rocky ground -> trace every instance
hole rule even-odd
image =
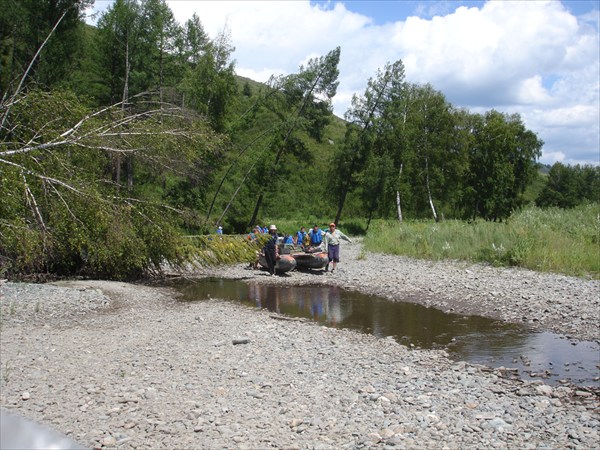
[[[443,350],[412,350],[395,342],[349,331],[322,327],[308,321],[284,320],[267,312],[220,301],[179,303],[169,289],[113,282],[74,281],[43,285],[4,283],[0,285],[1,328],[0,333],[0,407],[50,426],[91,448],[298,448],[599,448],[598,394],[571,386],[549,386],[540,381],[505,380],[497,370],[450,360]],[[455,263],[436,263],[364,253],[359,243],[342,245],[342,261],[335,274],[301,273],[273,277],[238,265],[200,274],[249,279],[266,283],[337,284],[397,300],[409,300],[449,311],[480,314],[561,332],[579,339],[598,340],[600,284],[596,281]]]

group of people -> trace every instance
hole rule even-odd
[[[269,226],[268,233],[273,237],[263,246],[263,251],[270,275],[274,275],[278,255],[280,238],[282,238],[283,245],[293,245],[297,247],[301,247],[304,251],[313,253],[327,251],[328,255],[328,262],[325,271],[329,272],[331,263],[331,273],[335,271],[340,260],[340,243],[342,239],[352,243],[349,237],[339,230],[334,223],[330,223],[327,231],[322,231],[316,223],[307,233],[304,226],[293,235],[288,235],[280,236],[275,225]],[[252,233],[258,232],[256,226]],[[256,267],[257,262],[253,265]]]

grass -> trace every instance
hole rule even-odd
[[[550,272],[588,278],[600,279],[600,204],[590,204],[567,210],[555,208],[545,209],[529,207],[513,215],[508,221],[501,223],[478,221],[470,223],[452,220],[439,223],[429,222],[406,222],[401,224],[390,221],[374,221],[364,241],[366,250],[433,260],[450,259],[489,263],[495,266],[510,266],[521,267],[543,272]]]

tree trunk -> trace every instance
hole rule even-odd
[[[223,211],[216,224],[219,225],[239,192],[241,188],[244,184],[246,180],[254,168],[255,164],[256,165],[256,161],[246,173],[232,196]],[[252,227],[253,226],[252,221],[250,227]],[[208,220],[208,215],[205,221]],[[254,217],[253,220],[257,220]],[[254,212],[257,214],[257,211]]]
[[[128,31],[126,36],[125,51],[126,49],[125,58],[125,74],[123,93],[122,99],[124,103],[127,100],[128,96],[128,85],[130,68],[129,51],[129,41],[128,37],[129,33]],[[124,109],[124,104],[123,107]]]
[[[221,189],[229,174],[236,165],[240,158],[251,146],[274,128],[274,126],[259,135],[254,139],[240,151],[231,164],[225,174],[222,178],[214,194],[206,215],[205,222],[208,221],[213,209],[217,197]],[[244,183],[250,172],[256,164],[256,161],[251,167],[242,180],[242,184]],[[239,186],[234,195],[228,204],[226,210],[230,206],[231,202],[235,197],[241,186]]]
[[[340,220],[342,211],[345,201],[345,200],[349,187],[346,185],[344,188],[343,192],[341,193],[340,198],[338,204],[338,209],[335,218],[334,223],[338,224]]]
[[[128,86],[130,69],[129,46],[129,30],[126,34],[125,51],[125,74],[123,91],[122,102],[122,110],[125,114],[125,105],[128,98],[128,94],[129,88]],[[117,153],[117,159],[116,163],[117,165],[115,177],[117,186],[119,187],[121,182],[121,173],[122,155]],[[133,177],[130,171],[132,165],[130,160],[132,156],[128,155],[126,159],[126,170],[127,182],[128,188],[131,188],[130,183],[130,179],[132,184]]]
[[[399,188],[396,193],[396,202],[398,218],[399,223],[402,223],[403,221],[402,211],[401,206],[401,200]],[[403,167],[402,162],[400,167],[399,174],[399,179],[398,177],[399,183],[401,178]]]
[[[254,225],[258,215],[258,213],[264,197],[264,193],[261,192],[257,200],[257,202],[254,209],[253,214],[250,221],[248,225],[248,227],[252,227]]]
[[[355,170],[356,160],[353,160],[351,164],[350,170],[344,186],[340,195],[338,203],[338,208],[334,222],[337,224],[339,223],[347,194],[350,189],[350,185],[352,181],[352,174]]]
[[[429,203],[432,210],[432,212],[435,222],[439,222],[439,218],[436,211],[432,198],[430,189],[429,180],[428,163],[428,159],[429,158],[425,157],[426,169],[426,185]]]
[[[120,185],[121,171],[121,160],[122,156],[121,153],[115,153],[113,159],[113,180],[115,183],[118,191]]]
[[[163,108],[163,97],[164,75],[164,70],[163,65],[164,67],[163,53],[164,41],[163,43],[164,38],[162,35],[161,37],[160,53],[159,60],[159,94],[161,109]]]
[[[126,101],[128,97],[128,85],[130,68],[129,53],[129,34],[128,30],[126,34],[125,45],[125,65],[124,84],[122,96],[122,104],[121,108],[124,114]],[[117,153],[113,159],[113,179],[116,184],[118,190],[121,183],[121,173],[122,157],[121,153]],[[129,182],[129,173],[127,173],[128,179]]]
[[[369,231],[367,230],[369,229],[372,218],[372,208],[369,212],[369,213],[366,229],[365,231]]]
[[[309,90],[304,93],[304,99],[294,115],[294,119],[288,129],[281,145],[276,155],[273,166],[270,171],[269,179],[273,180],[275,176],[275,170],[282,157],[284,152],[285,152],[287,143],[294,130],[296,129],[297,118],[302,116],[302,114],[306,106],[312,99],[312,95],[317,86],[319,81],[325,73],[327,67],[321,67],[321,69],[314,81]],[[259,210],[264,197],[263,192],[261,192],[254,209],[252,224],[258,214],[258,210]]]

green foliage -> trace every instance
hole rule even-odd
[[[334,222],[339,222],[348,194],[356,189],[356,179],[362,176],[366,194],[373,188],[379,189],[368,197],[374,199],[381,195],[382,183],[378,182],[381,174],[379,168],[386,163],[376,156],[371,157],[372,148],[375,140],[380,132],[383,119],[377,120],[385,115],[386,109],[400,98],[404,81],[404,67],[402,61],[397,61],[392,64],[388,63],[383,70],[378,70],[375,78],[370,78],[364,94],[360,96],[354,95],[352,99],[352,107],[344,114],[348,123],[343,144],[337,148],[330,170],[329,181],[329,189],[336,198],[337,211]],[[379,206],[371,201],[367,206],[370,216],[373,209]]]
[[[354,96],[352,106],[345,115],[348,121],[344,143],[337,148],[330,171],[330,189],[337,198],[336,220],[340,220],[347,195],[356,192],[361,199],[360,212],[369,218],[390,218],[398,215],[398,200],[403,216],[413,218],[434,217],[436,221],[446,217],[479,217],[489,220],[503,220],[524,203],[523,193],[536,175],[535,159],[539,156],[542,143],[533,132],[526,129],[518,115],[509,116],[493,111],[481,116],[453,108],[441,93],[434,90],[431,86],[405,83],[402,62],[400,61],[378,72],[377,77],[370,80],[363,96]]]
[[[83,30],[82,13],[93,2],[90,0],[4,0],[0,9],[0,93],[13,93],[28,66],[33,61],[28,77],[39,85],[46,87],[56,86],[69,78],[72,70],[77,64],[81,49],[81,39]],[[36,53],[51,31],[58,24],[37,59],[33,60]]]
[[[228,37],[224,35],[217,42],[204,44],[202,53],[194,58],[195,64],[187,70],[179,86],[186,99],[187,105],[202,114],[207,116],[216,130],[220,131],[224,129],[227,110],[236,91],[236,83],[234,75],[234,63],[228,61],[233,50],[229,43]],[[193,33],[188,28],[188,32],[195,36],[200,33],[200,29]]]
[[[467,222],[452,220],[439,223],[414,221],[401,223],[384,221],[376,221],[369,231],[364,242],[367,250],[430,259],[455,259],[476,262],[484,262],[497,266],[517,266],[539,271],[563,273],[570,275],[600,278],[600,223],[598,219],[600,212],[600,204],[588,204],[567,211],[557,208],[541,210],[532,206],[512,215],[504,224],[482,221]]]
[[[288,234],[316,223],[325,228],[331,220],[350,235],[384,229],[385,220],[398,216],[398,198],[404,218],[474,218],[473,225],[460,225],[475,231],[480,246],[470,248],[446,221],[435,227],[416,222],[416,234],[404,236],[423,257],[461,257],[504,265],[560,267],[556,259],[566,259],[557,247],[568,247],[576,223],[561,236],[550,236],[552,253],[541,254],[539,239],[526,228],[512,228],[513,217],[502,228],[476,220],[506,220],[513,211],[536,198],[539,205],[570,206],[597,201],[600,194],[598,168],[551,168],[545,189],[543,178],[535,177],[535,162],[542,144],[522,123],[518,115],[508,116],[495,111],[480,115],[456,109],[433,86],[405,83],[403,61],[387,64],[370,80],[364,94],[355,97],[344,121],[332,115],[331,101],[337,90],[340,48],[309,61],[294,74],[272,78],[266,85],[234,76],[233,50],[227,30],[210,40],[197,16],[180,26],[165,0],[115,0],[100,17],[97,28],[84,25],[80,17],[89,0],[7,0],[9,8],[0,8],[0,86],[5,96],[0,108],[0,271],[11,277],[46,272],[126,279],[158,271],[164,262],[174,265],[224,263],[254,258],[244,239],[180,238],[180,234],[203,234],[222,224],[228,230],[243,234],[253,225],[275,223]],[[29,62],[63,12],[68,12],[44,47],[25,81],[35,81],[47,91],[34,90],[27,84],[11,98]],[[587,252],[577,248],[572,267],[588,267]]]
[[[463,205],[465,215],[472,218],[481,217],[487,220],[505,220],[520,204],[520,197],[536,172],[535,159],[540,156],[543,143],[534,133],[526,129],[519,115],[505,115],[493,110],[482,116],[475,116],[473,125],[475,141],[469,149],[469,168]]]
[[[328,123],[328,119],[331,114],[331,101],[337,90],[338,65],[340,56],[340,47],[330,51],[327,55],[309,60],[306,67],[301,66],[299,73],[287,76],[275,83],[275,89],[279,95],[268,96],[266,106],[278,119],[279,125],[274,129],[269,144],[265,147],[270,150],[269,162],[260,169],[256,173],[261,180],[258,184],[258,195],[249,224],[253,224],[257,220],[260,209],[265,198],[266,186],[272,191],[277,188],[277,181],[280,176],[284,180],[288,164],[301,160],[307,149],[297,132],[303,131],[314,137],[320,137],[321,129]]]
[[[587,165],[570,167],[557,162],[551,167],[547,178],[547,182],[539,194],[535,201],[536,205],[543,207],[554,206],[562,208],[572,208],[577,205],[587,202],[596,202],[600,200],[600,166],[595,167]]]
[[[231,264],[243,262],[250,263],[254,261],[256,256],[256,252],[261,249],[269,238],[269,235],[259,235],[256,240],[250,240],[247,235],[213,235],[209,236],[188,236],[187,240],[182,249],[186,255],[186,259],[196,266],[211,266],[225,264]]]
[[[183,263],[182,242],[179,237],[179,231],[189,216],[185,214],[186,202],[176,203],[177,209],[168,204],[169,198],[146,193],[135,184],[125,187],[111,180],[113,155],[129,152],[139,171],[149,179],[186,179],[201,187],[218,162],[216,155],[225,143],[200,120],[189,117],[174,116],[168,109],[157,110],[157,114],[129,114],[120,107],[90,111],[69,92],[48,93],[32,91],[7,108],[6,126],[0,135],[0,166],[2,170],[1,189],[3,201],[0,207],[0,248],[2,272],[11,278],[42,272],[64,275],[74,274],[121,279],[134,278],[159,270],[163,263],[178,265]]]
[[[540,164],[538,164],[538,170],[532,177],[531,183],[527,186],[522,198],[524,206],[527,206],[535,203],[535,201],[547,183],[548,176],[547,173],[540,169]]]

